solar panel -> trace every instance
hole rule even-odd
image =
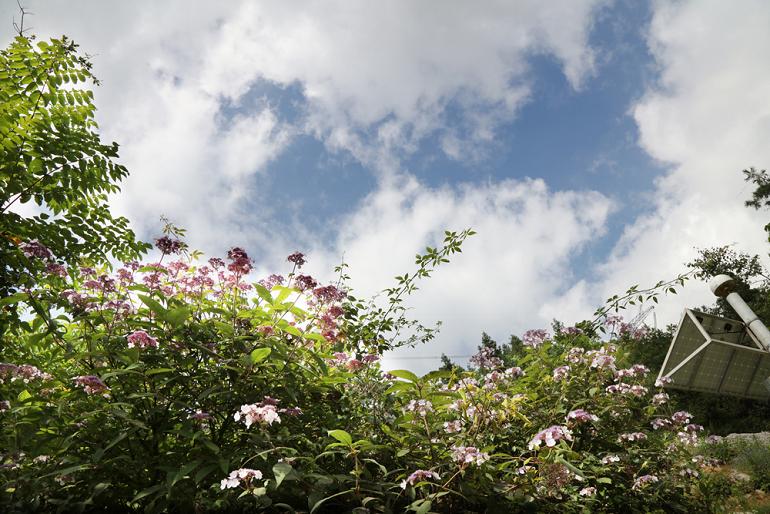
[[[759,399],[770,399],[770,394],[763,384],[770,375],[770,353],[764,350],[743,322],[691,310],[685,309],[676,333],[666,356],[658,378],[669,378],[673,381],[666,388],[714,393],[732,396]]]

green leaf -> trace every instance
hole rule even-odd
[[[420,381],[419,377],[411,371],[405,370],[394,370],[387,372],[390,374],[397,377],[416,383]]]
[[[19,402],[23,402],[31,398],[32,398],[32,396],[29,392],[29,391],[25,389],[20,393],[18,395],[17,399]]]
[[[141,491],[132,499],[132,503],[136,502],[141,499],[162,490],[165,488],[165,484],[160,484],[145,489]]]
[[[597,483],[608,484],[612,484],[612,480],[610,478],[606,477],[601,477],[596,480]]]
[[[276,488],[286,479],[289,474],[293,472],[293,468],[290,464],[283,462],[279,462],[274,465],[272,469],[275,476],[276,482]]]
[[[20,292],[22,293],[16,293],[4,298],[0,299],[0,306],[15,304],[19,302],[27,299],[29,295],[26,293]]]
[[[173,372],[174,370],[171,368],[153,368],[144,372],[144,375],[149,376],[153,375],[158,374]]]
[[[272,350],[271,348],[257,348],[251,352],[250,356],[252,364],[256,364],[264,360],[271,354]]]
[[[322,504],[331,499],[340,496],[351,493],[355,491],[355,489],[351,489],[345,491],[339,492],[324,498],[316,502],[311,509],[309,514],[313,514]]]
[[[259,297],[263,299],[268,305],[272,305],[273,300],[272,296],[269,290],[260,284],[256,283],[254,286],[257,293]]]
[[[185,307],[179,307],[167,311],[160,316],[162,320],[168,322],[171,326],[177,327],[183,324],[189,316],[190,312],[189,308]]]
[[[351,435],[347,432],[343,430],[332,430],[328,431],[328,435],[334,438],[338,441],[348,446],[352,445],[352,439]]]
[[[144,295],[139,295],[139,299],[153,312],[162,317],[167,311],[159,302],[152,298],[148,296]]]

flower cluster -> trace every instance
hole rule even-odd
[[[543,344],[548,337],[547,331],[542,329],[532,329],[525,332],[522,337],[523,344],[528,347],[537,348]]]
[[[263,476],[261,471],[247,468],[243,468],[229,472],[229,476],[220,482],[220,486],[221,490],[238,487],[242,482],[247,488],[252,486],[251,481],[255,479],[257,480],[262,479]]]
[[[93,375],[87,375],[83,376],[79,376],[72,378],[76,386],[82,387],[85,393],[90,395],[97,394],[103,394],[104,396],[108,396],[109,387],[98,377]]]
[[[422,417],[425,417],[428,413],[433,412],[433,406],[431,402],[427,400],[421,399],[416,400],[412,400],[405,406],[405,411],[409,412],[413,412],[417,414]]]
[[[472,464],[479,466],[485,463],[490,458],[488,454],[480,451],[478,448],[470,446],[452,446],[452,457],[454,461],[461,465]]]
[[[568,413],[566,417],[567,422],[573,421],[579,423],[595,422],[599,420],[598,416],[595,415],[588,412],[583,409],[577,409]]]
[[[500,358],[496,356],[494,352],[491,348],[483,347],[476,354],[471,357],[469,361],[471,365],[479,369],[497,369],[503,367],[503,362]]]
[[[431,480],[440,480],[440,475],[434,471],[418,469],[409,475],[406,479],[402,481],[400,485],[402,489],[406,489],[407,485],[413,486],[419,482]]]
[[[553,381],[557,382],[561,381],[568,377],[571,369],[569,365],[565,365],[557,367],[553,370]]]
[[[643,397],[648,393],[648,389],[644,386],[636,384],[635,385],[631,385],[624,383],[620,383],[616,384],[611,384],[604,389],[608,392],[606,393],[615,394],[630,394],[637,397]]]
[[[35,258],[47,261],[53,258],[52,252],[44,245],[36,239],[34,239],[27,242],[22,242],[19,246],[26,258]]]
[[[127,336],[127,344],[128,348],[138,348],[142,349],[151,347],[156,349],[158,346],[158,341],[154,338],[149,335],[146,331],[142,330],[138,330],[133,332]]]
[[[566,426],[558,425],[554,425],[537,433],[528,444],[528,448],[532,450],[539,448],[541,444],[545,444],[546,447],[554,447],[560,440],[573,441],[572,432]]]
[[[0,384],[7,380],[13,382],[20,379],[25,384],[35,380],[48,380],[53,379],[51,375],[42,371],[35,366],[27,364],[17,365],[6,363],[0,363]]]
[[[659,481],[658,477],[654,475],[648,475],[644,475],[636,478],[632,487],[632,490],[638,490],[643,488],[651,484],[656,483]]]
[[[626,433],[620,434],[618,438],[618,442],[631,442],[642,441],[647,439],[647,435],[642,432],[634,432],[630,433]]]
[[[234,414],[235,421],[239,421],[242,419],[247,428],[254,424],[259,423],[269,425],[276,423],[281,423],[281,419],[276,405],[263,402],[259,404],[246,404],[241,406],[239,411]]]
[[[293,263],[297,268],[301,268],[306,262],[305,255],[297,251],[289,255],[287,258],[288,261]]]
[[[228,270],[238,276],[248,274],[252,268],[252,261],[244,250],[238,247],[234,247],[228,251],[227,256],[231,262],[228,265]]]
[[[184,243],[178,239],[173,239],[168,236],[164,236],[155,239],[155,245],[163,254],[167,255],[174,254],[178,254],[184,247]]]

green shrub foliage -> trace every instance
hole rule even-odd
[[[407,370],[381,371],[379,361],[384,338],[361,339],[360,319],[369,319],[365,305],[348,294],[343,282],[323,286],[302,272],[303,254],[290,255],[287,276],[272,275],[254,282],[251,260],[243,249],[233,248],[225,259],[196,260],[177,240],[166,235],[156,241],[164,256],[156,263],[129,262],[111,274],[104,269],[70,267],[41,276],[38,287],[1,300],[25,311],[24,320],[0,348],[0,429],[2,504],[5,511],[46,510],[176,511],[261,510],[316,512],[403,512],[460,512],[684,510],[700,501],[701,462],[692,457],[702,429],[687,412],[674,412],[644,365],[632,365],[614,343],[580,329],[559,327],[555,334],[534,330],[524,333],[517,363],[505,362],[483,345],[468,370],[436,371],[420,377]],[[448,233],[443,247],[428,252],[438,256],[466,234]]]

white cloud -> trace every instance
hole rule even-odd
[[[411,356],[468,353],[474,349],[483,330],[504,342],[510,334],[547,326],[560,313],[541,310],[543,302],[557,295],[571,279],[574,259],[587,244],[604,233],[605,222],[613,207],[609,199],[596,192],[550,191],[542,180],[505,181],[478,186],[465,185],[435,189],[426,187],[413,179],[407,178],[390,183],[368,197],[352,217],[347,219],[333,250],[320,248],[311,252],[316,269],[331,268],[343,250],[357,291],[369,295],[393,283],[392,277],[414,269],[414,254],[423,251],[426,244],[439,245],[445,229],[460,230],[470,227],[479,233],[466,241],[463,251],[436,272],[409,301],[416,317],[428,324],[442,319],[443,325],[439,338],[431,344],[396,353]],[[398,356],[388,358],[387,365],[423,370],[436,365],[436,360],[398,362]]]
[[[770,161],[770,105],[767,101],[770,79],[767,57],[770,46],[770,5],[762,1],[734,3],[701,0],[688,2],[657,2],[649,33],[649,45],[659,66],[660,80],[631,110],[639,128],[641,146],[652,156],[671,165],[671,171],[657,182],[650,212],[629,225],[608,260],[599,270],[601,281],[586,291],[585,284],[580,284],[557,302],[564,308],[587,312],[586,298],[597,300],[635,283],[652,285],[660,279],[672,277],[685,269],[683,264],[693,258],[696,248],[735,243],[735,250],[767,255],[767,240],[762,228],[768,217],[767,213],[748,210],[742,203],[750,196],[753,187],[743,182],[740,170],[750,166],[767,167]],[[668,298],[657,310],[660,323],[676,321],[683,307],[711,304],[713,299],[705,284],[693,281],[680,296]]]

